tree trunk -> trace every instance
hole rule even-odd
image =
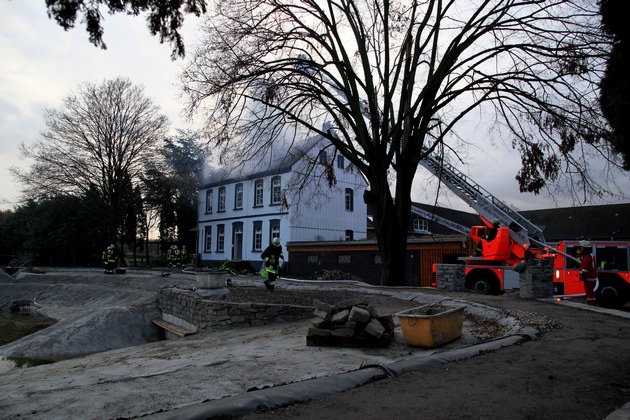
[[[381,276],[381,286],[404,286],[406,283],[406,272],[405,268],[406,254],[406,229],[386,229],[380,236],[379,241],[379,247],[383,260],[383,266]],[[400,233],[404,230],[404,234]]]
[[[372,210],[374,226],[382,261],[381,286],[406,286],[406,253],[408,229],[410,220],[411,202],[410,194],[413,177],[407,173],[413,170],[413,165],[407,165],[411,166],[408,171],[400,169],[396,186],[396,199],[392,197],[387,179],[368,179],[371,190],[365,194],[365,201]]]
[[[405,285],[405,271],[407,232],[409,216],[402,214],[391,195],[388,184],[385,179],[384,182],[370,182],[371,190],[365,194],[365,201],[372,210],[375,230],[379,249],[382,259],[381,286],[398,286]]]

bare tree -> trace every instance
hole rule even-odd
[[[22,155],[35,161],[28,170],[12,169],[13,173],[25,187],[23,191],[26,197],[34,199],[61,194],[90,195],[98,194],[108,214],[108,220],[102,222],[108,226],[111,241],[118,236],[123,226],[125,203],[131,195],[148,160],[152,159],[157,148],[166,136],[169,125],[167,118],[159,113],[159,107],[144,95],[143,88],[135,86],[127,79],[118,78],[105,81],[99,85],[88,83],[80,86],[77,91],[64,98],[62,107],[46,110],[45,117],[46,129],[42,134],[42,140],[31,146],[21,145]]]
[[[608,135],[597,104],[596,86],[602,74],[610,40],[601,34],[596,2],[584,0],[495,0],[399,0],[221,0],[207,20],[205,37],[182,76],[190,113],[201,112],[207,119],[207,131],[225,151],[245,162],[254,159],[283,134],[290,132],[293,137],[316,133],[325,137],[364,174],[371,187],[365,199],[373,207],[375,228],[383,261],[382,285],[403,284],[406,238],[411,206],[410,192],[419,162],[430,152],[456,156],[462,135],[457,130],[466,119],[484,115],[499,128],[503,139],[521,151],[523,166],[517,175],[521,190],[538,193],[551,181],[569,173],[576,190],[596,193],[602,189],[589,177],[589,152],[614,162],[603,139]],[[323,130],[324,121],[333,121],[334,130]]]

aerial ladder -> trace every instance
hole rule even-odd
[[[464,234],[469,234],[471,230],[467,227],[437,215],[433,212],[430,212],[412,204],[411,208],[411,212],[419,216],[428,220],[434,221],[440,224],[449,228],[454,231]]]
[[[476,211],[489,227],[493,221],[498,220],[501,226],[509,228],[510,238],[525,249],[529,249],[532,243],[544,248],[546,245],[542,229],[532,223],[479,185],[453,166],[434,153],[427,155],[420,163],[443,183],[456,195]]]

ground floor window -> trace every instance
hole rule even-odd
[[[217,252],[224,252],[225,240],[225,230],[224,225],[219,225],[217,228]]]
[[[258,221],[254,223],[254,237],[253,250],[256,251],[262,251],[262,222]]]
[[[208,225],[205,229],[205,239],[204,252],[211,252],[212,234],[212,227]]]
[[[338,258],[338,263],[341,264],[347,264],[351,263],[351,256],[349,255],[339,255]]]

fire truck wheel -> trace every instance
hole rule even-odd
[[[487,295],[493,293],[493,288],[490,280],[484,277],[477,277],[472,279],[471,285],[471,289],[475,292],[479,294]]]
[[[619,308],[624,305],[626,301],[628,301],[630,293],[629,288],[625,282],[614,279],[600,279],[600,285],[597,291],[596,296],[598,306],[606,308]]]

